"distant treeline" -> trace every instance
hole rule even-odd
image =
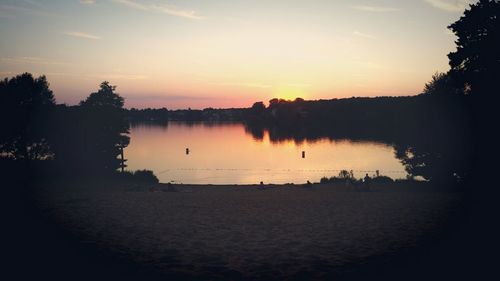
[[[248,111],[248,108],[237,108],[219,109],[207,108],[202,110],[190,109],[169,110],[165,108],[155,109],[150,108],[142,109],[130,108],[132,109],[126,110],[126,117],[129,121],[134,123],[139,122],[145,122],[164,123],[169,121],[184,121],[188,122],[199,121],[217,122],[228,121],[244,121]]]
[[[461,136],[468,135],[470,115],[467,96],[442,97],[428,93],[415,96],[399,97],[354,98],[308,101],[298,98],[293,101],[277,99],[270,100],[268,108],[261,102],[255,103],[248,112],[245,119],[248,127],[258,139],[263,135],[262,129],[269,131],[271,140],[293,139],[297,141],[317,139],[326,137],[338,139],[344,138],[357,139],[372,139],[390,143],[407,142],[420,138],[424,132],[442,135],[452,135]]]
[[[248,108],[215,109],[211,108],[200,110],[169,110],[165,108],[157,109],[135,109],[125,110],[127,119],[131,122],[205,121],[210,122],[227,121],[244,123],[253,136],[258,139],[262,138],[265,130],[269,132],[271,141],[276,142],[284,140],[293,139],[298,142],[323,138],[340,139],[344,138],[383,141],[389,143],[406,143],[421,137],[425,131],[448,136],[452,135],[462,138],[469,135],[470,110],[468,97],[464,95],[458,95],[453,97],[441,96],[429,92],[415,96],[391,97],[358,97],[324,100],[306,100],[298,98],[293,101],[278,99],[271,99],[267,107],[263,102],[257,102]]]
[[[284,140],[293,139],[298,142],[323,138],[340,139],[344,138],[382,141],[389,143],[407,143],[421,137],[424,132],[442,135],[453,136],[462,139],[470,134],[470,107],[468,106],[470,98],[464,95],[443,96],[428,92],[415,96],[389,97],[358,97],[324,100],[306,100],[298,98],[293,101],[281,99],[271,99],[267,107],[263,102],[257,102],[248,108],[215,109],[211,108],[200,110],[169,110],[165,108],[157,109],[134,109],[126,110],[127,120],[134,122],[203,121],[235,121],[244,123],[255,138],[262,138],[265,130],[269,132],[271,141],[277,142]]]

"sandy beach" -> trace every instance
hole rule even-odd
[[[326,278],[330,276],[342,276],[354,265],[360,265],[374,258],[388,256],[416,248],[439,236],[442,228],[447,223],[461,201],[461,192],[433,190],[424,186],[406,187],[396,184],[388,186],[374,186],[371,192],[354,191],[341,185],[215,186],[177,185],[170,187],[164,184],[151,185],[111,184],[104,186],[91,186],[80,184],[72,186],[45,186],[38,189],[37,201],[43,213],[70,232],[81,241],[108,250],[162,274],[206,280],[237,279],[296,279],[306,275],[312,278]]]

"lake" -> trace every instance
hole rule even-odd
[[[362,178],[367,172],[371,177],[378,169],[380,174],[395,178],[405,178],[407,174],[403,166],[395,156],[395,149],[387,144],[368,141],[339,140],[323,139],[299,142],[288,140],[276,142],[270,140],[268,132],[264,132],[263,139],[257,139],[247,132],[243,124],[237,123],[196,123],[170,122],[166,125],[144,124],[134,124],[130,130],[130,144],[125,150],[125,156],[129,170],[146,169],[152,170],[163,183],[168,182],[190,184],[257,184],[261,182],[278,184],[289,183],[301,184],[308,181],[317,182],[323,177],[337,176],[341,169],[353,170],[355,178]]]

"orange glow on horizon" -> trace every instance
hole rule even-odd
[[[268,101],[273,98],[292,100],[299,97],[309,100],[341,98],[356,96],[402,96],[419,94],[436,71],[444,72],[449,69],[447,54],[455,49],[454,35],[446,32],[446,27],[458,17],[461,11],[443,13],[424,1],[392,1],[393,8],[386,11],[358,9],[349,1],[293,1],[293,3],[274,1],[253,5],[243,1],[221,1],[217,4],[195,1],[187,5],[200,16],[163,14],[150,6],[129,5],[135,1],[98,1],[99,5],[86,5],[81,1],[65,1],[65,6],[51,0],[44,4],[46,9],[56,11],[61,17],[61,22],[43,13],[27,13],[28,1],[13,1],[8,5],[0,5],[1,37],[6,39],[0,51],[0,79],[25,72],[46,76],[59,103],[76,104],[96,90],[102,81],[109,81],[126,100],[125,107],[150,108],[189,109],[236,107],[248,107],[257,101]]]
[[[297,98],[300,98],[307,99],[308,96],[305,91],[304,88],[309,85],[285,85],[287,86],[282,86],[277,88],[273,93],[275,98],[293,101]]]

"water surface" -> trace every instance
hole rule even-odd
[[[273,142],[269,140],[269,134],[265,131],[263,139],[257,139],[247,132],[243,124],[235,123],[203,123],[189,124],[181,122],[169,122],[168,125],[141,124],[132,126],[130,132],[131,142],[124,152],[129,170],[144,169],[153,170],[161,182],[170,182],[190,184],[255,184],[261,181],[265,183],[305,183],[306,181],[317,182],[324,176],[330,177],[338,174],[341,169],[353,170],[355,177],[362,177],[367,173],[374,176],[376,170],[393,178],[403,178],[407,175],[402,165],[395,157],[394,148],[388,144],[365,141],[339,140],[322,139],[297,143],[292,140]],[[186,155],[186,147],[190,152]],[[304,151],[305,157],[301,157]]]

